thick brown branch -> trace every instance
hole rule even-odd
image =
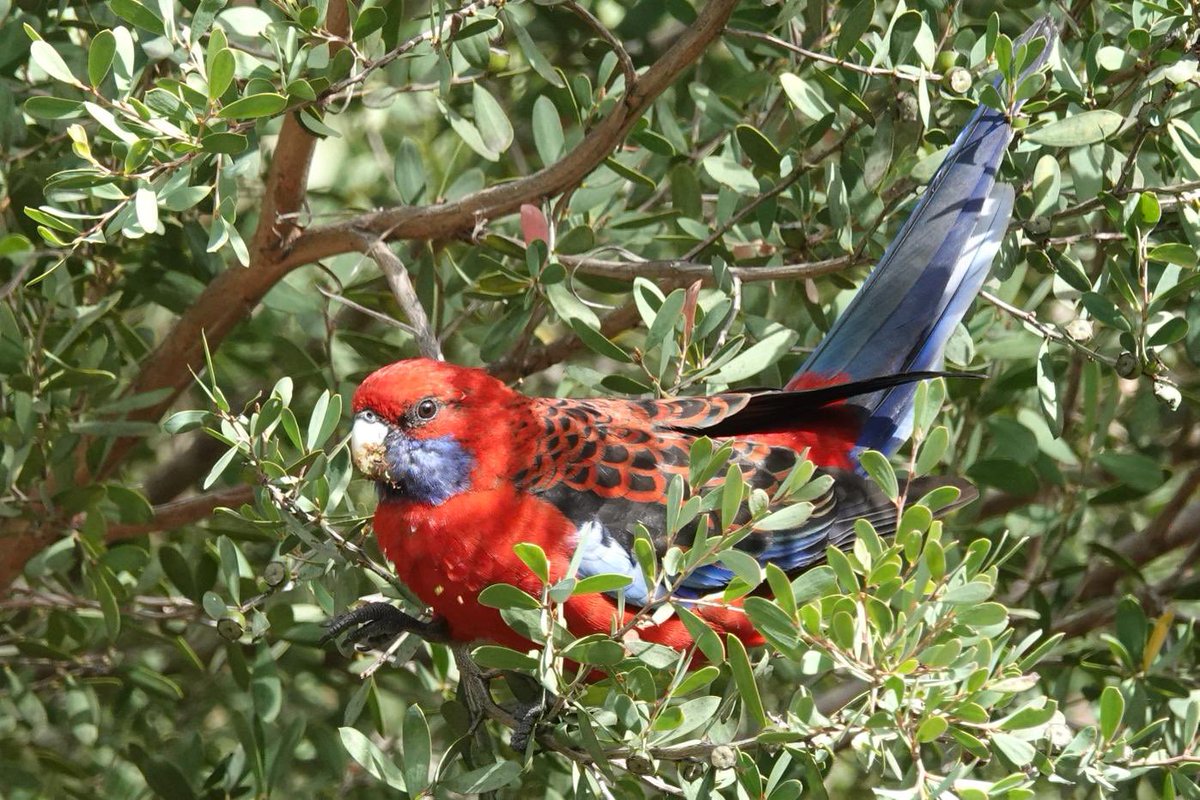
[[[251,240],[249,268],[230,268],[215,278],[145,363],[129,393],[136,394],[166,388],[174,390],[164,401],[130,415],[134,420],[154,420],[159,418],[191,381],[192,372],[201,369],[204,338],[214,350],[239,321],[247,317],[265,294],[284,275],[272,268],[299,233],[297,214],[305,205],[308,176],[316,138],[301,125],[296,113],[284,118],[265,182],[263,202],[256,230]],[[328,5],[326,27],[336,35],[345,37],[349,32],[348,8],[345,0],[338,0]],[[136,439],[121,439],[115,443],[97,477],[102,480],[111,474],[136,443]]]
[[[173,390],[164,401],[129,415],[134,420],[157,420],[192,381],[192,372],[202,370],[204,340],[215,351],[239,322],[248,317],[271,288],[294,269],[334,255],[360,250],[363,234],[391,241],[405,239],[445,239],[471,230],[480,221],[517,211],[521,205],[559,194],[578,184],[613,152],[651,103],[697,60],[721,34],[737,0],[710,0],[693,23],[654,64],[641,74],[620,103],[584,137],[578,146],[560,161],[525,178],[494,186],[453,202],[424,207],[398,207],[365,214],[340,223],[313,228],[296,234],[294,224],[277,216],[303,208],[304,175],[312,151],[308,133],[297,125],[283,127],[274,158],[287,159],[299,149],[289,171],[282,164],[271,170],[266,194],[270,201],[254,237],[250,268],[227,269],[210,283],[148,359],[130,389],[133,394],[164,388]],[[44,523],[9,534],[0,564],[0,588],[10,585],[30,557],[62,532],[53,524]],[[136,443],[130,439],[116,441],[96,478],[110,477]],[[344,19],[344,2],[331,3],[329,29],[339,35],[334,23]],[[526,370],[547,366],[545,354],[530,354]],[[289,186],[300,194],[287,201],[281,196]],[[566,343],[565,352],[573,350],[578,344]],[[637,315],[632,308],[616,312]]]
[[[558,162],[530,176],[479,191],[457,201],[422,207],[402,206],[365,214],[340,223],[312,228],[295,237],[285,254],[263,249],[255,250],[264,260],[245,270],[231,269],[221,274],[208,286],[152,356],[135,383],[135,393],[166,387],[175,390],[168,400],[139,413],[136,419],[157,419],[191,381],[191,371],[203,364],[202,333],[214,350],[241,319],[246,318],[271,287],[295,268],[338,254],[360,250],[363,234],[391,241],[405,239],[442,239],[471,230],[479,221],[514,212],[523,204],[558,194],[578,183],[607,158],[649,105],[691,65],[720,34],[737,0],[711,0],[694,23],[627,91],[626,99],[584,137],[579,146]],[[109,461],[109,470],[124,457],[132,443],[118,445]]]
[[[105,538],[109,543],[148,534],[152,532],[172,530],[201,520],[209,516],[219,507],[232,507],[251,502],[255,496],[253,487],[242,485],[219,490],[162,504],[154,507],[152,520],[146,523],[113,525],[108,528]]]

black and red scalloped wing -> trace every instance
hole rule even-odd
[[[697,436],[733,423],[763,395],[733,394],[712,397],[657,401],[543,399],[535,404],[543,428],[530,467],[516,476],[517,485],[556,507],[578,531],[569,548],[581,547],[580,575],[608,573],[627,574],[633,582],[626,592],[626,601],[638,606],[652,599],[633,555],[633,531],[638,522],[648,529],[660,556],[671,543],[665,533],[667,485],[674,475],[687,479],[690,447]],[[827,545],[843,546],[853,538],[853,520],[866,515],[886,535],[897,517],[895,506],[867,480],[847,470],[827,470],[835,478],[824,495],[815,499],[815,511],[808,521],[792,530],[754,531],[736,546],[764,563],[775,563],[787,572],[797,572],[822,560]],[[748,486],[773,494],[801,458],[797,450],[770,440],[773,436],[751,436],[733,439],[730,463],[739,467]],[[683,584],[683,589],[699,594],[720,589],[733,575],[718,564],[698,569]],[[688,537],[683,533],[672,543],[688,545]],[[723,479],[723,473],[711,479],[713,487]],[[748,520],[748,511],[743,507],[738,517]],[[772,405],[780,393],[766,396]]]

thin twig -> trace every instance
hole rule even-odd
[[[867,66],[854,63],[805,48],[766,33],[731,27],[726,30],[729,34],[762,42],[778,48],[784,49],[808,59],[830,64],[848,70],[872,76],[893,78],[912,82],[927,81],[942,81],[943,75],[920,68],[897,69]]]
[[[574,0],[568,0],[561,5],[581,18],[597,35],[607,43],[617,57],[625,79],[625,91],[627,95],[636,84],[637,78],[636,70],[630,57],[622,42],[596,17]]]
[[[328,299],[340,303],[381,323],[398,328],[415,337],[417,333],[415,328],[388,315],[369,308],[349,299],[343,295],[332,292],[318,285],[317,290]]]

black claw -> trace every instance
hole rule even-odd
[[[516,722],[510,738],[510,747],[519,752],[524,752],[530,742],[535,736],[539,725],[547,721],[547,714],[558,700],[552,692],[540,687],[540,697],[535,701],[519,701],[513,711]]]
[[[545,702],[535,704],[518,706],[514,711],[516,722],[510,738],[510,745],[516,752],[524,752],[535,735],[537,727],[543,720],[549,705]]]
[[[326,623],[326,630],[319,643],[324,645],[347,630],[346,643],[353,645],[361,643],[373,649],[379,649],[388,645],[398,636],[404,633],[413,633],[429,641],[444,642],[449,639],[443,620],[438,619],[428,622],[423,621],[409,615],[392,605],[382,602],[372,602],[332,619]]]

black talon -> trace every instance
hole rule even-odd
[[[427,622],[418,619],[387,603],[381,602],[372,602],[334,618],[326,623],[326,631],[318,643],[324,645],[347,630],[346,643],[353,645],[361,643],[372,649],[380,649],[388,645],[398,636],[404,633],[412,633],[432,642],[447,642],[448,634],[444,621],[437,619]]]
[[[537,726],[544,721],[545,716],[553,700],[549,698],[540,702],[532,704],[521,704],[516,707],[513,712],[516,722],[512,730],[510,741],[511,748],[518,752],[524,752],[536,733]]]
[[[556,695],[527,675],[506,670],[503,673],[517,701],[512,713],[516,721],[510,739],[510,747],[519,752],[523,752],[536,734],[538,725],[546,721],[546,716],[557,701]]]

